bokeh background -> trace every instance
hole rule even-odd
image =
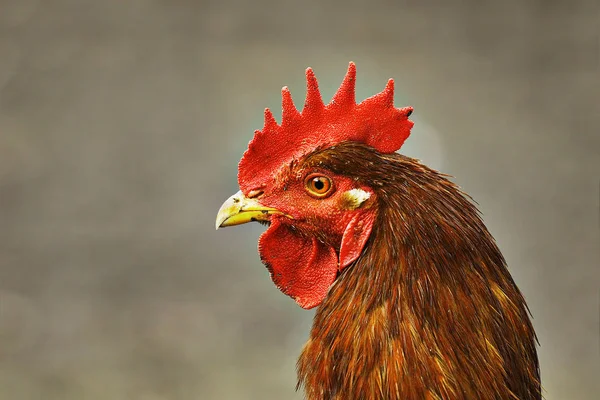
[[[302,310],[274,287],[255,250],[262,226],[250,225],[214,232],[215,215],[222,201],[237,190],[236,165],[254,130],[261,127],[263,107],[280,110],[279,89],[289,84],[298,105],[304,103],[304,67],[314,67],[327,100],[340,83],[350,59],[358,64],[357,96],[361,100],[381,90],[389,77],[396,78],[397,105],[414,105],[416,127],[401,151],[449,174],[478,201],[488,227],[496,237],[529,304],[539,338],[543,383],[547,400],[593,399],[600,393],[599,310],[600,253],[599,214],[600,161],[599,6],[596,1],[315,1],[53,0],[0,0],[0,400],[56,399],[302,399],[295,391],[295,361],[308,334],[313,312]]]

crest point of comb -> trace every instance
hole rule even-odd
[[[305,102],[302,114],[312,113],[316,113],[322,111],[325,107],[319,90],[318,83],[312,68],[306,68],[306,80],[307,90]]]
[[[331,101],[330,105],[338,107],[344,108],[356,105],[355,94],[356,72],[356,67],[354,63],[350,61],[347,72],[341,85]]]
[[[287,125],[297,119],[300,115],[300,114],[295,106],[290,92],[288,87],[284,86],[282,89],[282,125]]]

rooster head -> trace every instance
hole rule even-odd
[[[379,153],[392,153],[398,150],[409,135],[413,124],[408,118],[412,112],[412,107],[395,108],[393,104],[394,82],[390,79],[382,92],[357,104],[355,100],[356,67],[351,63],[340,87],[329,104],[324,104],[312,69],[306,69],[307,92],[303,111],[297,111],[288,88],[282,88],[282,123],[277,124],[270,110],[266,108],[264,127],[256,132],[239,164],[238,181],[241,190],[226,201],[218,212],[216,228],[256,221],[267,223],[269,227],[259,240],[259,256],[269,270],[274,283],[302,307],[307,309],[317,306],[323,301],[339,272],[353,263],[360,255],[369,238],[377,214],[377,196],[372,187],[376,183],[363,178],[353,168],[353,160],[341,160],[346,167],[332,169],[330,159],[334,153],[327,151],[345,142],[355,142],[371,147]]]

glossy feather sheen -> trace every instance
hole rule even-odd
[[[535,335],[524,299],[509,274],[504,259],[473,204],[445,177],[413,160],[396,154],[382,154],[367,146],[355,143],[344,143],[309,156],[305,162],[321,165],[336,174],[351,176],[374,190],[377,200],[377,215],[369,241],[359,258],[341,273],[317,311],[309,339],[298,362],[299,386],[303,386],[308,400],[350,399],[446,399],[541,399]]]

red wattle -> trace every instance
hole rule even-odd
[[[306,237],[301,235],[287,226],[274,219],[270,227],[261,236],[259,240],[259,251],[261,259],[270,271],[272,280],[281,291],[293,298],[303,308],[308,309],[318,306],[326,296],[337,275],[338,269],[338,258],[334,249],[312,237]]]

